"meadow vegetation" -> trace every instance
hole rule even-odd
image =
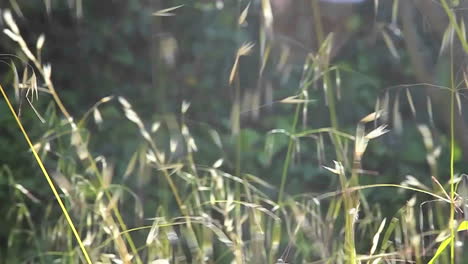
[[[330,7],[340,8],[343,4],[326,1],[297,1],[310,23],[306,28],[314,36],[302,43],[280,32],[284,21],[277,0],[201,1],[133,1],[116,5],[111,22],[104,20],[104,4],[81,0],[70,1],[67,7],[44,0],[44,6],[13,0],[0,6],[3,35],[0,39],[2,53],[0,119],[0,224],[0,263],[350,263],[465,263],[468,259],[468,178],[464,173],[467,159],[463,113],[468,75],[466,60],[468,49],[465,24],[466,2],[451,0],[432,1],[436,8],[417,1],[357,1],[351,6],[357,10],[346,21],[330,22]],[[74,40],[74,29],[81,39],[77,55],[48,39],[59,41],[61,34]],[[49,33],[38,32],[34,17],[51,28]],[[433,31],[425,29],[424,19],[436,23]],[[115,27],[131,40],[107,32]],[[67,63],[81,65],[74,71]],[[152,41],[144,43],[146,33]],[[114,38],[117,48],[109,44]]]

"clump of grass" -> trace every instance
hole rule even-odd
[[[33,241],[36,253],[18,261],[47,263],[52,262],[81,263],[224,263],[395,263],[404,261],[422,263],[437,243],[423,247],[425,238],[438,236],[437,242],[441,242],[429,263],[435,262],[450,245],[450,262],[455,263],[456,232],[467,230],[467,221],[454,222],[459,202],[456,190],[463,178],[455,176],[453,123],[457,92],[452,77],[451,100],[451,148],[449,192],[434,178],[438,189],[427,188],[414,177],[409,177],[401,184],[382,184],[362,185],[358,179],[363,172],[362,160],[369,144],[375,139],[387,133],[388,102],[378,103],[375,112],[363,117],[357,124],[354,135],[340,129],[335,92],[331,79],[332,71],[339,76],[340,68],[330,65],[329,57],[333,41],[333,35],[325,37],[320,24],[318,1],[314,1],[312,7],[316,17],[319,49],[308,56],[303,68],[303,74],[297,94],[279,101],[283,104],[293,104],[295,108],[290,131],[274,129],[269,134],[286,134],[289,139],[278,189],[263,178],[244,173],[242,169],[240,140],[241,122],[239,70],[240,57],[248,55],[254,48],[254,44],[244,44],[238,50],[229,80],[235,90],[232,120],[232,131],[238,138],[234,170],[222,156],[208,164],[197,164],[196,159],[199,152],[197,140],[185,118],[191,104],[183,101],[180,118],[173,120],[155,120],[151,126],[141,119],[127,99],[107,97],[99,101],[76,123],[66,108],[53,85],[51,65],[43,62],[40,54],[46,38],[41,36],[36,43],[36,55],[29,48],[9,11],[4,14],[8,27],[5,32],[18,46],[28,62],[36,67],[31,75],[25,74],[21,83],[15,74],[15,90],[27,89],[26,96],[31,108],[40,91],[50,93],[59,111],[58,115],[64,120],[46,121],[49,117],[41,118],[50,128],[36,144],[31,141],[2,87],[2,93],[46,179],[63,214],[55,220],[55,203],[41,201],[14,179],[7,168],[0,172],[7,176],[17,205],[8,216],[16,218],[18,223],[25,221],[26,227],[18,225],[10,233],[8,247],[14,252],[20,252],[14,242],[23,231]],[[118,105],[128,121],[135,125],[142,142],[127,164],[122,179],[148,174],[156,178],[155,193],[167,188],[169,195],[153,202],[158,204],[156,212],[144,212],[142,201],[125,183],[113,183],[116,173],[106,157],[95,155],[89,145],[91,135],[85,124],[91,116],[98,125],[107,121],[100,111],[104,103]],[[328,137],[333,147],[335,159],[333,166],[323,167],[338,177],[340,185],[336,190],[319,194],[293,194],[286,191],[290,166],[295,154],[299,152],[301,138],[313,136],[317,140],[319,155],[324,156],[324,138]],[[426,233],[417,224],[416,207],[421,195],[450,204],[448,222],[448,232],[441,226]],[[399,192],[410,191],[414,194],[392,219],[383,218],[381,208],[367,204],[363,189],[394,188]],[[305,123],[311,86],[319,84],[323,87],[329,113],[330,127],[309,129]],[[436,171],[436,156],[426,127],[419,126],[429,153],[427,158],[432,170]],[[60,155],[54,172],[50,177],[43,164],[51,152],[74,154]],[[43,221],[37,221],[31,217],[29,205],[26,200],[42,206],[46,210]],[[266,31],[271,25],[271,13],[269,1],[262,1]],[[216,131],[209,129],[213,145],[224,148]],[[247,5],[240,14],[239,25],[244,23],[249,9]],[[167,149],[161,140],[163,132],[171,135]],[[167,15],[179,7],[158,11],[155,15]],[[410,92],[407,96],[413,115],[416,111]],[[120,209],[129,206],[136,208],[133,212],[123,214]],[[269,61],[266,51],[262,56],[262,66]],[[135,219],[142,224],[138,226],[127,227]],[[264,40],[262,47],[270,45]],[[304,130],[300,128],[301,116]]]

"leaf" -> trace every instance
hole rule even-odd
[[[435,262],[449,245],[452,238],[450,236],[444,240],[439,246],[434,256],[429,262],[428,264],[431,264]],[[466,220],[459,225],[457,232],[464,231],[468,230],[468,221]]]
[[[308,103],[312,102],[315,100],[310,100],[302,99],[297,95],[295,96],[291,96],[283,99],[279,101],[280,103],[287,104],[293,104]]]
[[[365,138],[369,140],[372,139],[379,137],[384,134],[390,131],[386,129],[387,125],[382,125],[380,126],[368,133],[365,137]]]
[[[41,34],[37,40],[36,44],[36,48],[38,52],[42,49],[43,46],[45,41],[45,37],[44,34]]]
[[[372,249],[371,247],[370,255],[372,255],[374,254],[378,244],[380,235],[384,228],[386,223],[386,218],[384,218],[380,225],[378,230],[374,236],[373,239]]]
[[[125,108],[131,108],[131,104],[123,97],[120,97],[119,95],[118,99],[119,103]]]
[[[383,110],[379,110],[377,111],[372,113],[368,115],[360,120],[361,123],[368,123],[376,120],[380,118],[384,112]]]
[[[183,100],[181,107],[181,113],[184,114],[186,113],[189,108],[191,104],[190,102]]]
[[[222,158],[220,159],[219,159],[213,164],[213,168],[217,168],[221,167],[224,161]]]
[[[151,264],[169,264],[170,262],[166,259],[159,259],[152,261]]]
[[[379,15],[378,14],[379,4],[379,0],[375,0],[374,4],[374,8],[375,16]]]
[[[252,49],[255,45],[256,44],[249,42],[247,42],[243,44],[242,45],[238,50],[236,54],[236,56],[234,64],[232,68],[229,80],[229,84],[233,84],[232,83],[237,73],[238,69],[239,60],[241,56],[246,56],[250,54],[252,50]]]
[[[141,120],[137,114],[131,109],[125,109],[125,115],[127,118],[128,119],[139,126],[140,127],[144,126],[141,124],[143,124]]]
[[[160,10],[153,13],[153,16],[174,16],[175,14],[170,12],[185,6],[183,5],[179,5],[177,6],[176,6],[165,9]]]
[[[43,123],[46,123],[45,119],[42,116],[33,105],[30,99],[26,97],[26,99],[28,103],[33,110],[36,115],[41,122],[41,123],[45,124]]]
[[[13,82],[15,97],[18,101],[19,99],[20,94],[19,85],[19,77],[17,69],[15,64],[12,60],[11,62],[11,67],[13,71],[14,80]]]
[[[31,192],[22,185],[20,184],[14,184],[14,187],[17,189],[26,196],[30,199],[35,203],[40,203],[40,200],[34,196]]]
[[[19,29],[17,25],[14,20],[10,10],[9,11],[8,9],[4,11],[3,16],[5,22],[9,27],[15,34],[15,35],[19,35],[20,33]]]
[[[432,106],[432,102],[429,96],[427,98],[427,109],[429,117],[430,122],[433,126],[434,125],[433,110]]]
[[[161,123],[159,122],[154,122],[151,127],[151,132],[153,133],[157,132],[161,125]]]
[[[272,8],[270,2],[270,0],[262,0],[261,4],[262,8],[263,17],[265,25],[266,31],[268,32],[272,32],[273,28],[273,15]]]
[[[414,117],[415,115],[416,117],[416,111],[413,99],[412,100],[412,96],[409,90],[410,89],[406,89],[406,94],[408,102],[410,106],[411,111]]]
[[[51,65],[49,64],[45,64],[44,66],[43,64],[44,77],[46,80],[50,80],[51,76]]]
[[[229,79],[229,84],[233,84],[232,83],[237,73],[238,69],[239,60],[241,56],[246,56],[250,54],[252,50],[252,49],[255,45],[256,44],[249,42],[247,42],[243,44],[242,45],[238,50],[236,54],[235,61],[232,68]]]
[[[340,162],[334,161],[335,168],[325,167],[327,166],[322,166],[323,168],[328,170],[333,173],[337,175],[344,175],[344,168],[342,164]]]
[[[130,160],[127,165],[127,167],[124,173],[123,177],[125,180],[129,176],[131,175],[135,168],[138,156],[138,152],[135,152],[132,156]]]
[[[399,108],[399,94],[398,94],[394,104],[393,113],[393,125],[397,134],[401,134],[403,129],[403,123],[401,115]]]
[[[462,37],[462,41],[466,42],[467,41],[466,34],[466,28],[465,23],[463,18],[461,21],[460,29],[461,27]]]
[[[393,1],[392,12],[392,23],[393,25],[397,25],[397,21],[399,8],[399,0],[395,0]]]
[[[159,234],[159,229],[160,223],[162,219],[160,218],[156,218],[153,222],[152,226],[149,233],[148,234],[146,240],[146,245],[150,245],[157,237]]]
[[[102,115],[101,114],[99,110],[97,109],[99,108],[94,108],[93,112],[93,116],[95,121],[97,125],[100,125],[103,121]]]
[[[399,55],[397,50],[391,38],[385,30],[381,30],[383,31],[381,32],[385,43],[387,46],[392,56],[397,59],[400,59],[400,55]]]
[[[468,86],[468,77],[466,72],[463,72],[464,77],[465,85]]]
[[[447,50],[449,46],[452,41],[455,30],[454,26],[451,24],[449,24],[443,35],[442,42],[439,51],[439,56],[442,56],[443,52]]]
[[[462,107],[459,93],[457,92],[455,92],[455,96],[457,104],[459,114],[461,115],[462,113]]]
[[[231,71],[229,79],[229,84],[233,84],[232,83],[236,75],[237,71],[238,64],[239,58],[237,55]]]
[[[3,32],[14,41],[17,42],[20,40],[20,37],[16,34],[12,32],[12,31],[8,29],[4,29]]]
[[[337,96],[338,100],[341,100],[341,92],[342,94],[341,89],[342,91],[341,86],[342,88],[341,83],[341,75],[339,69],[336,69],[336,75],[335,80],[337,92]]]

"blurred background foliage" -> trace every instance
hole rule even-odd
[[[239,85],[241,90],[241,127],[242,171],[258,176],[275,186],[279,185],[288,138],[280,134],[268,134],[271,129],[290,129],[294,114],[293,105],[277,103],[283,98],[296,94],[307,54],[316,49],[310,22],[311,10],[307,1],[288,2],[272,1],[276,32],[267,32],[260,1],[185,0],[67,1],[45,1],[11,0],[0,2],[0,8],[12,10],[24,37],[32,46],[42,32],[46,38],[42,57],[52,65],[52,76],[59,93],[73,115],[78,119],[102,97],[116,95],[126,97],[149,126],[154,122],[162,122],[166,128],[157,141],[167,149],[171,138],[177,140],[178,123],[183,100],[192,103],[184,119],[197,139],[198,153],[195,158],[197,164],[211,165],[220,157],[224,158],[226,169],[233,173],[235,169],[235,140],[232,136],[230,116],[235,98],[235,90],[228,81],[237,50],[244,42],[256,43],[252,53],[240,59]],[[337,105],[340,129],[354,135],[356,124],[361,118],[374,111],[377,99],[388,95],[392,103],[400,98],[399,110],[404,129],[398,134],[390,117],[392,132],[371,144],[363,160],[363,169],[371,171],[361,178],[361,183],[399,183],[411,174],[427,185],[431,185],[431,170],[427,160],[427,150],[416,124],[428,124],[441,151],[437,173],[443,181],[448,180],[448,134],[440,116],[431,121],[426,110],[428,94],[417,89],[411,90],[418,112],[414,117],[405,96],[405,89],[396,85],[420,83],[402,32],[400,18],[395,23],[393,1],[381,1],[376,9],[376,1],[358,1],[348,13],[338,4],[323,10],[323,19],[335,32],[337,40],[342,42],[331,59],[331,64],[340,67],[340,74],[332,73],[332,82],[341,93]],[[121,178],[132,155],[143,146],[133,123],[121,121],[123,114],[117,103],[111,102],[99,108],[105,121],[99,126],[88,120],[91,129],[90,147],[94,153],[108,157],[115,166],[115,181],[122,181],[145,199],[145,213],[151,216],[157,208],[151,199],[165,196],[164,192],[158,192],[157,181],[142,174],[125,180]],[[3,102],[0,106],[0,164],[9,168],[12,176],[40,199],[50,199],[49,191]],[[337,180],[321,167],[335,159],[332,144],[324,137],[325,155],[318,153],[315,139],[304,138],[295,156],[286,188],[289,194],[313,193],[336,190]],[[307,118],[298,131],[330,126],[321,83],[317,82],[308,96],[313,100],[309,106]],[[426,27],[424,14],[418,13],[415,24],[425,46],[421,52],[435,64],[442,39]],[[394,190],[365,191],[369,203],[385,203],[383,214],[392,216],[409,196],[395,194]],[[25,107],[22,118],[33,138],[39,138],[49,128],[39,122],[31,109]],[[7,176],[0,177],[0,215],[7,215],[13,202]],[[5,34],[0,35],[0,50],[4,62],[16,61],[18,69],[22,62],[5,54],[15,54],[22,57],[16,46]],[[48,119],[56,114],[47,94],[39,98],[37,107]],[[262,72],[262,42],[265,37],[273,43],[270,57]],[[11,88],[13,77],[9,65],[0,68],[1,84]],[[175,16],[152,16],[155,11],[178,5],[184,6],[174,11]],[[459,145],[456,163],[459,170],[465,169],[463,146]],[[238,25],[239,15],[250,2],[249,11],[244,25]],[[4,244],[10,220],[0,231],[0,244]],[[50,155],[45,161],[53,169],[57,159]],[[327,12],[344,12],[341,20]],[[222,145],[215,143],[216,132]],[[441,86],[444,80],[436,80]]]

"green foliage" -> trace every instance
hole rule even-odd
[[[34,106],[46,121],[42,125],[28,104],[23,105],[21,119],[53,178],[94,261],[105,263],[116,261],[143,263],[202,263],[206,259],[211,263],[282,263],[280,259],[294,263],[308,263],[320,260],[335,263],[379,263],[395,257],[423,264],[424,241],[435,241],[435,235],[424,237],[423,231],[442,234],[456,211],[448,205],[456,190],[449,184],[447,175],[456,176],[447,164],[463,165],[463,143],[456,144],[450,134],[456,128],[445,126],[440,102],[428,103],[428,97],[418,90],[419,86],[406,84],[419,82],[411,53],[400,38],[396,25],[386,21],[397,14],[389,8],[371,18],[362,11],[372,9],[371,0],[361,5],[361,12],[348,21],[347,28],[356,34],[330,62],[327,39],[320,40],[321,51],[306,49],[310,54],[299,59],[282,57],[288,53],[276,44],[287,37],[268,31],[265,20],[265,1],[251,1],[244,26],[237,23],[248,1],[120,1],[115,2],[95,1],[53,1],[49,14],[41,1],[19,1],[0,2],[0,9],[12,8],[22,36],[32,50],[39,34],[44,33],[46,38],[38,71],[50,62],[52,66],[52,82],[74,118],[71,124],[56,100],[44,92]],[[13,263],[40,262],[80,263],[84,260],[68,227],[22,139],[3,102],[0,106],[0,214],[5,215],[0,235],[0,262]],[[18,68],[35,64],[4,34],[0,39],[2,53],[17,54],[18,58],[4,57],[5,63],[13,59]],[[452,61],[442,61],[437,65],[434,83],[449,87]],[[239,59],[237,77],[230,86],[229,78],[239,47],[249,42],[256,43],[252,53]],[[0,71],[6,78],[0,80],[8,88],[16,86],[10,66],[5,66]],[[455,240],[453,234],[440,245],[435,257],[449,262],[448,255],[439,253]],[[151,16],[156,10],[183,5],[171,11],[176,16]],[[392,131],[378,138],[368,136],[387,123]],[[45,76],[39,76],[39,86],[53,94]],[[384,114],[366,122],[362,118],[377,110],[384,110]],[[448,198],[430,176],[435,176],[447,190]],[[426,208],[419,204],[435,197],[445,203],[427,203]],[[438,44],[431,44],[426,54],[437,54]],[[240,132],[232,127],[237,113],[240,121]],[[76,3],[82,3],[83,17],[73,15],[79,11]],[[432,135],[422,133],[421,124],[427,125]],[[98,102],[109,94],[119,97]],[[435,141],[432,147],[427,144],[428,137]],[[385,31],[388,37],[375,37]]]

